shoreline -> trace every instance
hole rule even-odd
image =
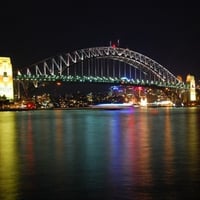
[[[39,108],[35,109],[17,108],[1,109],[0,108],[0,112],[6,112],[10,111],[14,112],[27,111],[32,111],[49,110],[121,110],[133,108],[144,108],[144,107],[136,107],[132,106],[128,107],[129,106],[125,107],[94,107],[90,106],[88,107],[76,107],[60,108]],[[146,108],[200,108],[200,105],[196,105],[198,106],[149,106],[145,107]]]

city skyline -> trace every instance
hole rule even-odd
[[[38,3],[31,3],[22,8],[19,4],[15,6],[6,5],[0,14],[2,21],[2,29],[0,33],[0,41],[1,47],[0,52],[0,56],[10,56],[14,68],[20,68],[28,66],[45,58],[54,56],[60,53],[67,53],[78,49],[102,46],[108,46],[112,40],[114,42],[120,41],[120,47],[124,48],[128,48],[148,56],[162,65],[175,75],[181,75],[185,81],[187,74],[193,74],[197,80],[200,78],[200,71],[198,57],[199,57],[200,47],[199,32],[200,34],[198,7],[191,7],[183,3],[180,5],[173,4],[161,5],[153,3],[134,3],[134,5],[113,3],[111,1],[106,4],[102,3],[98,5],[91,4],[90,2],[86,1],[77,5],[70,2],[66,5],[59,1],[55,5],[45,1]]]

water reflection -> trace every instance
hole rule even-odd
[[[23,130],[19,126],[19,134],[23,132],[23,138],[21,138],[23,142],[22,145],[24,145],[23,151],[21,151],[21,157],[24,165],[22,173],[23,176],[28,177],[26,178],[32,181],[28,181],[25,185],[22,185],[22,187],[28,190],[30,190],[29,189],[34,191],[34,190],[36,183],[34,176],[36,175],[35,168],[36,163],[35,152],[35,146],[34,139],[33,134],[34,136],[33,129],[33,123],[34,121],[32,117],[32,113],[30,112],[24,113],[26,116],[25,115],[25,121],[26,125]],[[24,119],[23,118],[21,122],[22,124]]]
[[[162,197],[165,199],[182,199],[182,197],[199,197],[200,195],[198,188],[200,177],[200,161],[198,153],[200,152],[199,123],[200,119],[198,109],[131,109],[115,111],[68,110],[24,112],[5,112],[1,113],[0,120],[1,129],[0,136],[0,199],[37,199],[41,197],[48,199],[57,199],[58,197],[65,199],[109,199],[156,199]]]
[[[58,161],[63,159],[62,155],[63,155],[64,144],[63,143],[64,134],[63,119],[62,111],[57,110],[59,111],[55,112],[55,120],[54,120],[55,122],[54,127],[55,125],[54,129],[55,135],[55,152],[56,150],[55,154],[56,162],[58,162]]]
[[[165,119],[164,124],[165,122],[163,133],[164,131],[164,157],[163,155],[164,163],[164,168],[165,180],[167,184],[171,184],[173,183],[174,169],[174,152],[172,138],[172,130],[171,125],[170,110],[167,109],[165,115]]]
[[[199,133],[200,127],[199,128],[200,118],[200,114],[196,115],[196,109],[193,109],[191,113],[188,116],[188,126],[187,145],[188,151],[187,151],[189,155],[188,156],[188,163],[190,179],[189,180],[190,182],[195,183],[193,190],[196,192],[200,189],[198,189],[198,184],[196,181],[196,177],[199,177],[200,175],[200,168],[199,170],[200,158],[199,154],[200,152],[200,137]]]
[[[148,123],[148,117],[146,113],[134,113],[134,110],[130,111],[126,113],[116,113],[110,122],[110,141],[112,141],[110,145],[111,168],[110,173],[112,182],[111,182],[113,194],[115,198],[133,197],[134,196],[134,199],[149,199],[151,198],[149,193],[144,191],[148,191],[152,184],[151,159],[151,152],[150,137]],[[138,196],[135,196],[136,192]]]
[[[16,134],[15,132],[16,128],[15,119],[15,113],[9,112],[4,112],[6,113],[1,113],[0,123],[1,127],[0,138],[0,199],[2,200],[7,199],[11,200],[15,200],[19,194],[19,168],[18,164],[19,158],[17,146]]]

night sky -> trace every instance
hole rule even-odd
[[[27,4],[14,3],[10,1],[1,6],[1,10],[0,15],[1,19],[0,38],[0,56],[7,56],[11,57],[14,68],[20,68],[25,67],[44,59],[62,53],[66,53],[83,48],[102,46],[108,46],[110,41],[116,42],[119,39],[121,47],[128,48],[143,54],[153,59],[165,67],[175,75],[182,75],[184,80],[187,74],[195,75],[196,79],[200,79],[200,17],[199,6],[193,4],[187,5],[183,3],[177,4],[164,3],[163,0],[159,3],[140,1],[140,3],[121,1],[117,3],[117,1],[75,1],[72,2],[68,1],[41,1],[40,2],[34,1],[34,3],[27,1]]]

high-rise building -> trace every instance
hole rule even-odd
[[[15,99],[14,98],[13,80],[13,73],[11,61],[10,57],[0,57],[0,97],[6,97],[6,99],[11,100]]]

